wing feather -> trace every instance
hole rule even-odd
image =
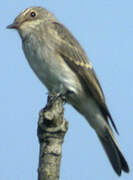
[[[105,98],[102,89],[95,73],[90,62],[89,62],[86,54],[78,42],[69,31],[68,29],[67,29],[61,24],[57,22],[55,22],[51,24],[50,31],[53,35],[54,32],[56,38],[58,38],[58,41],[53,40],[53,43],[55,43],[57,48],[58,53],[62,56],[64,60],[73,71],[75,71],[81,81],[83,87],[86,93],[87,94],[92,96],[95,100],[99,106],[101,111],[103,114],[108,124],[109,124],[108,120],[109,118],[116,132],[118,133],[118,131],[115,125],[108,109],[105,102]]]

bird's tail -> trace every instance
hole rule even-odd
[[[99,138],[101,143],[102,143],[104,149],[112,166],[116,173],[120,176],[122,170],[126,172],[129,172],[129,168],[127,163],[119,148],[119,147],[114,137],[112,132],[107,127],[105,134],[105,136],[98,135]]]

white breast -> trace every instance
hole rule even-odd
[[[53,49],[46,44],[40,45],[38,41],[35,45],[34,42],[31,37],[28,41],[24,42],[23,47],[24,52],[27,59],[31,67],[38,77],[42,82],[49,90],[50,91],[54,90],[59,91],[62,87],[66,89],[68,89],[76,93],[77,95],[82,89],[82,88],[78,79],[74,72],[73,72],[60,56],[56,53],[55,53],[54,49]]]

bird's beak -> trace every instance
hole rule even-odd
[[[20,24],[15,22],[13,22],[13,23],[7,26],[6,28],[11,29],[18,29]]]

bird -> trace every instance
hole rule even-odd
[[[86,54],[84,50],[76,39],[68,29],[61,23],[57,19],[53,14],[46,9],[42,7],[30,7],[21,12],[16,18],[13,23],[6,27],[12,29],[16,29],[20,36],[22,41],[22,47],[26,58],[29,64],[34,72],[40,80],[46,87],[49,93],[57,92],[55,93],[65,95],[67,103],[71,104],[78,112],[82,114],[90,125],[95,131],[102,145],[113,168],[117,175],[120,176],[123,171],[127,173],[129,172],[129,167],[127,162],[122,153],[114,135],[113,128],[118,135],[118,131],[107,106],[104,94],[98,79],[91,63]]]

